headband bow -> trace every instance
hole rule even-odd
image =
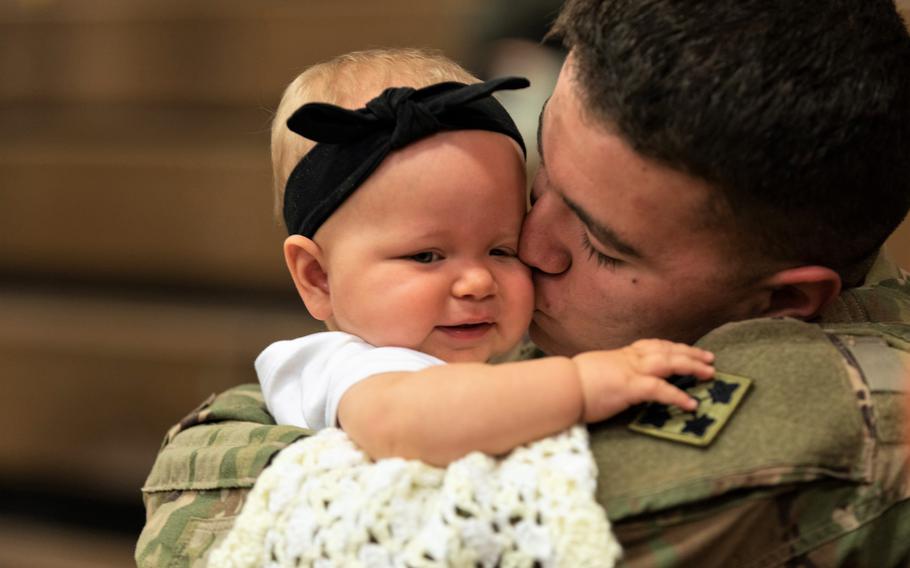
[[[441,83],[418,89],[404,87],[387,89],[360,109],[352,110],[325,103],[308,103],[299,108],[286,122],[290,130],[318,143],[301,160],[288,177],[284,199],[284,218],[289,233],[311,237],[328,218],[373,172],[391,152],[440,131],[478,129],[501,133],[513,138],[526,153],[522,138],[507,111],[490,95],[497,90],[526,88],[530,83],[524,78],[508,77],[470,85],[454,82]]]

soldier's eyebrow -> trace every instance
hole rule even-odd
[[[619,253],[632,258],[641,259],[642,255],[638,250],[620,237],[617,232],[604,223],[595,219],[584,209],[578,204],[570,199],[562,192],[560,192],[562,198],[567,207],[578,217],[592,235],[600,242],[614,249]]]

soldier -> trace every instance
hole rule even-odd
[[[591,427],[592,449],[601,466],[597,497],[607,511],[630,566],[900,566],[910,563],[910,478],[903,419],[905,376],[910,363],[910,281],[879,249],[910,207],[910,40],[891,0],[789,2],[749,0],[569,0],[552,29],[570,51],[553,94],[541,115],[540,163],[519,254],[535,270],[536,310],[530,334],[544,352],[564,355],[625,344],[649,336],[692,342],[715,353],[719,380],[703,385],[681,384],[703,402],[694,414],[653,406]],[[231,525],[246,492],[273,454],[307,431],[272,425],[257,388],[248,384],[211,399],[170,432],[144,489],[149,520],[137,547],[137,560],[141,566],[185,566],[201,560]]]

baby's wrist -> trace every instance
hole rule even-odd
[[[577,394],[577,413],[574,423],[586,423],[586,393],[584,375],[579,359],[584,354],[580,354],[566,358],[572,371],[571,373],[572,377],[570,381]]]

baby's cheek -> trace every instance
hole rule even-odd
[[[510,286],[511,296],[510,302],[513,315],[518,322],[516,325],[521,328],[522,335],[529,324],[533,314],[534,302],[534,296],[533,285],[529,269],[526,266],[522,265],[512,273]]]

